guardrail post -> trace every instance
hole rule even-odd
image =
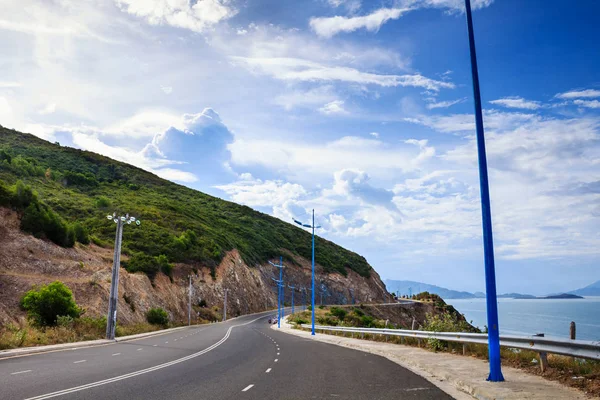
[[[540,365],[541,371],[542,373],[546,371],[548,367],[548,363],[547,354],[546,352],[539,352]],[[534,336],[539,337],[545,337],[545,334],[543,333],[539,333],[534,335]]]
[[[570,324],[570,338],[571,340],[575,340],[576,338],[576,324],[573,320]]]
[[[547,354],[546,352],[540,352],[539,354],[541,371],[542,373],[546,371],[548,367],[548,363]]]
[[[463,356],[466,355],[466,351],[467,347],[466,343],[463,343],[462,350]]]

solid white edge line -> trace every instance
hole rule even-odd
[[[245,388],[241,391],[243,392],[248,391],[250,389],[255,385],[253,384],[248,385],[246,388]]]
[[[99,381],[84,385],[46,394],[41,395],[25,399],[26,400],[42,400],[60,396],[84,390],[103,385],[119,381],[158,370],[195,358],[212,350],[224,343],[229,337],[233,328],[250,324],[251,323],[265,317],[263,316],[242,324],[231,326],[227,331],[224,337],[214,344],[203,350],[185,357],[155,366],[123,375]]]
[[[23,370],[25,371],[20,371],[11,373],[11,375],[16,375],[30,372],[33,370]]]

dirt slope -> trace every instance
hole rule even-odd
[[[77,303],[86,309],[86,315],[95,317],[104,316],[107,310],[112,262],[112,250],[92,245],[66,249],[23,233],[19,229],[18,215],[10,209],[0,208],[0,326],[16,321],[24,316],[18,305],[23,294],[33,286],[59,280],[67,284],[73,292]],[[242,260],[237,251],[233,250],[228,253],[217,269],[216,279],[211,278],[209,268],[192,269],[190,265],[176,264],[173,273],[173,281],[160,273],[153,283],[144,274],[129,274],[125,269],[120,269],[119,294],[119,323],[126,324],[144,321],[146,311],[152,307],[161,307],[168,311],[172,320],[178,321],[187,320],[187,289],[188,275],[194,275],[194,304],[201,298],[218,313],[222,312],[224,291],[228,288],[228,317],[250,313],[276,307],[277,291],[271,277],[278,277],[276,268],[266,265],[250,268]],[[325,293],[324,301],[331,303],[350,303],[352,295],[348,289],[353,288],[355,298],[362,302],[382,302],[389,296],[377,273],[373,270],[370,278],[365,278],[350,270],[346,277],[339,274],[324,274],[321,267],[317,266],[316,280],[319,293]],[[295,257],[295,263],[286,267],[283,278],[291,284],[310,288],[310,261]],[[286,288],[285,295],[286,303],[291,302],[291,289]],[[295,292],[295,300],[298,305],[302,300],[302,294]]]

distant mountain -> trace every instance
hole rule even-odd
[[[384,282],[388,291],[395,293],[399,291],[401,295],[415,294],[426,291],[433,294],[437,294],[444,299],[468,299],[477,298],[480,297],[472,293],[461,291],[457,291],[437,286],[415,281],[394,280],[386,279]]]
[[[599,280],[583,288],[582,288],[568,292],[566,293],[568,294],[572,294],[580,296],[600,296],[600,280]]]

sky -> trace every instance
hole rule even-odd
[[[485,286],[480,203],[469,52],[463,0],[0,0],[0,124],[64,145],[90,150],[143,168],[162,177],[218,197],[246,205],[291,223],[293,218],[307,221],[314,208],[319,234],[364,256],[383,278],[415,280],[459,290],[482,291]],[[471,0],[478,56],[489,171],[498,291],[543,294],[579,288],[600,279],[600,57],[598,49],[600,3],[593,0],[570,2],[554,0]]]

